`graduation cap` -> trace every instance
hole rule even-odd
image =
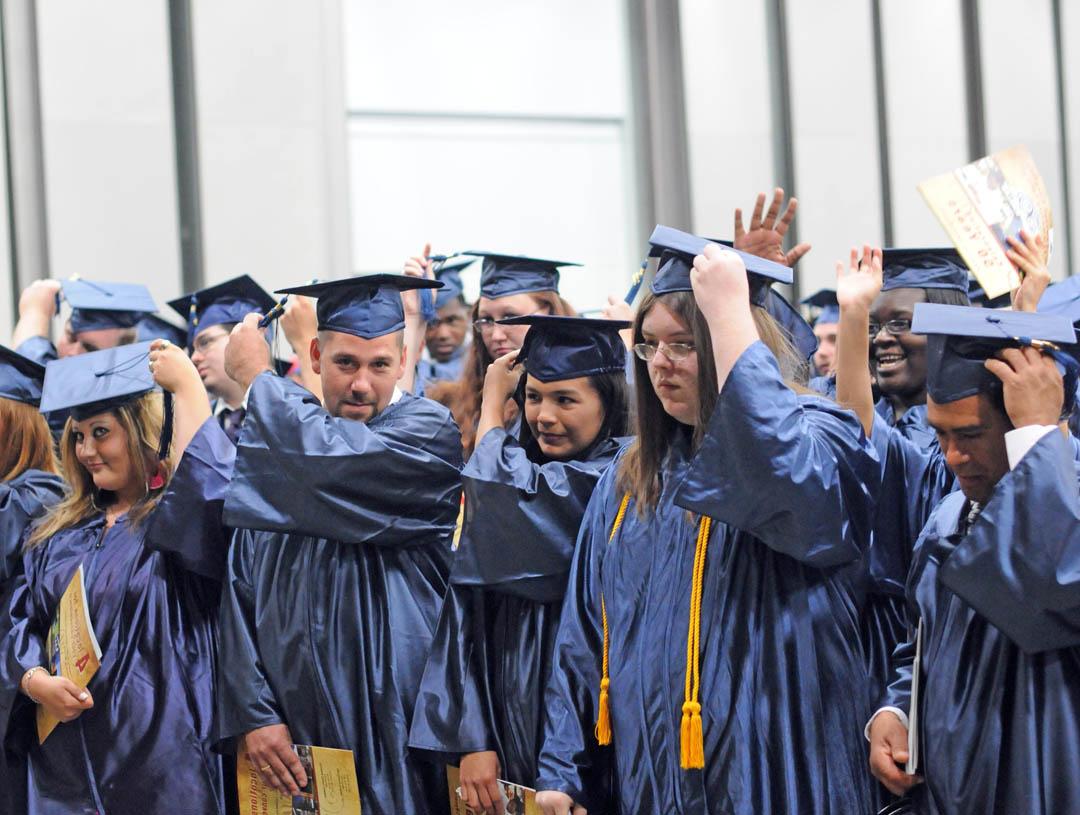
[[[155,389],[156,385],[148,367],[149,342],[121,346],[51,361],[46,365],[43,389],[39,409],[43,413],[66,410],[78,421],[134,400]]]
[[[952,289],[968,293],[968,268],[955,248],[888,248],[883,250],[883,281],[882,292],[900,288],[939,289]]]
[[[1000,380],[985,368],[984,362],[1002,348],[1032,346],[1052,355],[1068,372],[1072,368],[1074,380],[1077,362],[1057,348],[1055,344],[1072,345],[1076,343],[1076,333],[1068,317],[1025,312],[999,311],[973,307],[920,303],[915,305],[911,331],[915,333],[927,335],[928,368],[927,391],[936,403],[948,403],[990,390],[1000,385]],[[1066,388],[1066,398],[1075,393],[1075,380],[1072,389]]]
[[[526,325],[530,326],[518,355],[518,362],[523,363],[527,373],[542,382],[549,382],[624,371],[626,358],[625,346],[618,332],[631,326],[627,321],[544,315],[528,315],[498,321],[503,325]]]
[[[491,300],[512,295],[548,291],[557,292],[559,281],[559,267],[580,266],[580,263],[532,258],[523,256],[499,254],[476,250],[468,250],[460,254],[483,258],[480,285],[480,295]]]
[[[652,293],[657,295],[680,291],[691,291],[690,274],[694,257],[702,253],[709,243],[719,243],[742,258],[751,282],[751,302],[761,306],[765,305],[769,286],[774,282],[789,284],[794,280],[791,268],[733,248],[728,242],[706,239],[667,226],[657,225],[650,237],[650,257],[659,257],[659,264],[651,284]]]
[[[61,282],[64,298],[72,308],[70,321],[72,330],[75,334],[93,330],[134,327],[146,315],[157,311],[157,306],[147,287],[141,284],[127,283],[97,282],[79,278]]]
[[[463,286],[460,276],[462,270],[476,262],[476,257],[460,261],[444,263],[435,270],[435,279],[443,283],[444,287],[436,291],[435,298],[435,309],[439,310],[448,305],[454,300],[463,297]]]
[[[136,327],[136,342],[146,342],[158,339],[166,339],[182,348],[188,339],[186,329],[178,327],[172,323],[156,315],[147,315],[140,320]]]
[[[839,308],[835,289],[826,289],[819,290],[800,301],[802,305],[817,307],[819,311],[813,324],[833,324],[839,322]]]
[[[0,344],[0,397],[36,406],[40,403],[45,370],[44,366]]]
[[[202,330],[213,325],[239,323],[251,312],[265,313],[275,306],[276,300],[248,275],[242,275],[169,301],[168,305],[188,322],[188,344],[189,350],[195,336]]]
[[[1074,323],[1080,322],[1080,277],[1069,277],[1063,281],[1052,284],[1047,288],[1039,302],[1037,308],[1038,313],[1065,316]]]
[[[350,334],[366,339],[371,339],[402,330],[405,324],[401,292],[416,289],[440,289],[444,285],[441,281],[396,274],[369,274],[346,279],[296,286],[277,290],[277,293],[305,295],[318,298],[316,309],[318,320],[318,329]]]

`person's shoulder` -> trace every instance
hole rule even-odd
[[[403,392],[400,399],[394,404],[388,407],[385,412],[387,421],[405,418],[427,421],[437,422],[441,424],[453,421],[450,409],[444,404],[431,398]]]

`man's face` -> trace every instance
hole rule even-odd
[[[134,343],[136,337],[136,332],[134,328],[112,328],[89,330],[76,333],[72,331],[70,321],[65,326],[63,334],[57,344],[57,352],[59,357],[68,357]]]
[[[191,358],[208,392],[217,398],[221,398],[232,382],[225,373],[224,356],[228,341],[229,331],[227,326],[219,325],[211,325],[200,331],[194,338]]]
[[[468,310],[458,297],[437,311],[437,319],[428,324],[425,335],[425,341],[429,353],[437,362],[446,362],[463,343],[469,329]]]
[[[911,288],[900,288],[881,293],[873,303],[870,314],[871,327],[880,326],[880,330],[871,337],[870,360],[872,370],[882,393],[888,396],[906,397],[909,404],[921,403],[926,384],[927,369],[926,354],[926,337],[909,332],[915,304],[927,301],[924,290]],[[905,321],[908,329],[896,335],[889,332],[885,326],[891,321]]]
[[[339,332],[321,331],[311,344],[312,369],[321,379],[324,406],[331,415],[361,421],[369,421],[386,408],[393,396],[395,386],[405,371],[405,353],[402,331],[371,339],[366,339]]]
[[[940,404],[927,397],[928,423],[934,428],[948,467],[953,472],[964,495],[970,500],[985,504],[989,499],[997,483],[1009,470],[1005,433],[1013,428],[1005,415],[986,394],[978,394],[956,401]]]
[[[835,362],[836,345],[838,324],[834,323],[818,323],[813,326],[813,331],[818,340],[818,347],[813,357],[813,362],[816,370],[822,376],[827,376],[833,369]]]

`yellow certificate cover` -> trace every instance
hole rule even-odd
[[[498,780],[506,815],[541,815],[541,811],[535,802],[536,790],[527,787],[502,780]],[[466,805],[460,794],[460,772],[458,767],[447,764],[447,775],[450,809],[451,815],[479,815]]]
[[[1047,263],[1052,246],[1053,228],[1052,212],[1046,188],[1030,153],[1025,146],[1017,146],[980,159],[946,174],[932,178],[918,185],[918,189],[990,299],[1014,290],[1020,284],[1017,272],[1006,256],[1006,237],[1018,238],[1021,228],[1033,236],[1042,235],[1046,254],[1042,260]]]
[[[241,815],[295,815],[299,813],[311,813],[319,815],[362,815],[353,751],[294,744],[293,748],[304,767],[309,782],[296,797],[284,795],[263,783],[258,772],[242,752],[237,758],[237,787]]]
[[[100,666],[101,651],[91,623],[87,602],[83,567],[81,563],[61,597],[59,606],[49,631],[46,647],[50,672],[67,678],[80,688],[85,688]],[[44,706],[38,705],[36,715],[39,743],[43,743],[60,721],[45,711]]]

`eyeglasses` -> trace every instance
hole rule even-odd
[[[512,319],[521,316],[532,316],[535,314],[545,315],[550,313],[550,309],[545,309],[525,315],[519,315],[511,313],[505,314],[497,320],[489,317],[480,318],[472,322],[472,327],[481,334],[489,334],[493,331],[496,324],[503,320]]]
[[[649,362],[654,359],[658,351],[662,352],[667,359],[672,362],[678,362],[684,360],[697,349],[691,343],[658,343],[642,342],[634,345],[633,350],[636,356],[644,361]]]
[[[202,334],[196,338],[193,344],[193,352],[204,353],[220,340],[229,336],[229,333],[221,333],[217,334]]]
[[[873,322],[869,322],[869,335],[871,339],[877,336],[883,327],[887,333],[893,336],[899,336],[907,333],[911,330],[912,322],[910,319],[894,319],[881,324]]]
[[[436,329],[444,325],[452,328],[456,328],[462,325],[465,321],[465,317],[461,315],[455,315],[445,318],[436,318],[427,322],[428,329]]]

